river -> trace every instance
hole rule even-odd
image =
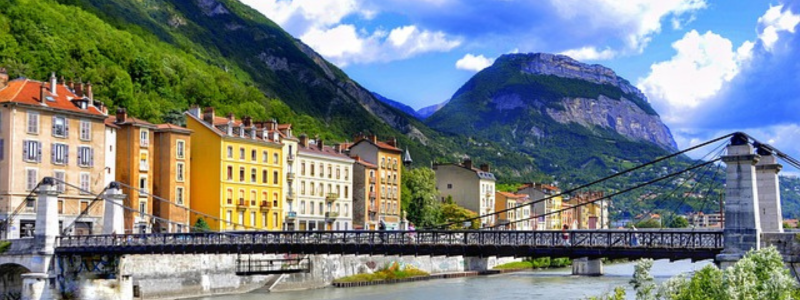
[[[635,299],[628,283],[632,276],[635,263],[621,263],[604,266],[605,275],[600,277],[587,277],[571,276],[571,269],[557,269],[511,273],[498,275],[436,280],[386,285],[350,288],[329,288],[300,291],[273,293],[262,292],[201,298],[207,300],[290,300],[299,299],[308,300],[325,299],[370,300],[410,300],[414,299],[437,300],[485,299],[500,300],[537,299],[584,299],[590,296],[597,296],[603,293],[612,291],[616,286],[624,286],[628,291],[628,299]],[[712,261],[693,263],[685,261],[670,262],[666,260],[655,261],[652,271],[653,276],[660,282],[678,274],[696,271]]]

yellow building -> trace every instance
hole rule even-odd
[[[385,142],[379,141],[375,135],[363,136],[365,135],[357,135],[352,145],[346,144],[343,146],[348,149],[350,156],[354,157],[358,156],[362,160],[378,167],[377,180],[375,184],[375,190],[378,195],[379,220],[383,219],[388,230],[398,230],[402,229],[401,202],[401,181],[402,157],[403,152],[397,147],[397,141],[393,138]],[[365,182],[354,182],[354,188],[358,190],[363,189]]]
[[[550,185],[538,183],[525,183],[518,189],[517,193],[525,194],[529,196],[531,201],[534,202],[533,207],[532,216],[536,220],[533,225],[535,230],[542,230],[561,229],[562,225],[562,216],[557,213],[551,213],[562,209],[563,198],[560,194],[561,190],[557,187]],[[540,201],[544,199],[548,200]]]
[[[232,114],[225,118],[216,117],[213,108],[207,108],[201,113],[200,108],[194,106],[187,114],[187,128],[193,131],[191,147],[192,157],[192,166],[190,173],[192,180],[190,190],[192,197],[190,203],[191,209],[212,216],[204,218],[213,230],[251,230],[258,229],[279,230],[283,222],[282,205],[284,179],[281,136],[277,128],[256,126],[248,116],[241,121],[237,121]],[[192,225],[200,216],[192,215]]]

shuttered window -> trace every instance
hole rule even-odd
[[[32,134],[38,134],[39,132],[39,114],[34,112],[28,112],[27,115],[27,128],[26,132]]]
[[[68,137],[69,126],[68,125],[68,121],[65,117],[61,116],[53,116],[52,125],[52,132],[53,136],[57,137],[66,138]]]
[[[93,150],[95,150],[90,147],[86,146],[79,146],[78,149],[78,165],[81,167],[92,167],[93,165]]]
[[[36,169],[26,169],[26,191],[31,191],[35,188],[38,183],[38,170]]]
[[[37,141],[25,140],[23,143],[23,160],[27,162],[34,162],[36,163],[41,162],[42,151],[41,142]]]
[[[91,133],[91,122],[86,120],[81,120],[80,123],[80,139],[84,141],[90,141],[92,136]]]
[[[53,164],[60,165],[64,165],[68,164],[69,154],[69,148],[67,144],[53,143],[51,153],[51,160]]]

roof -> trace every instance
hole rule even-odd
[[[496,193],[504,196],[508,198],[515,199],[519,199],[529,197],[528,195],[522,194],[516,194],[514,193],[497,191]]]
[[[433,166],[454,166],[459,167],[472,172],[476,173],[479,179],[496,180],[494,174],[490,172],[486,172],[480,169],[474,168],[469,168],[463,165],[464,164],[452,163],[447,163],[443,164],[436,164]]]
[[[112,119],[109,117],[105,119],[104,122],[106,126],[119,129],[120,127],[114,123]]]
[[[216,134],[227,139],[240,139],[281,145],[280,139],[276,140],[272,139],[272,133],[276,133],[280,136],[284,136],[279,131],[275,130],[268,131],[268,130],[254,126],[249,127],[245,127],[242,122],[230,122],[228,118],[214,117],[214,125],[206,123],[201,117],[196,116],[189,112],[185,112],[184,115],[185,115],[206,127]],[[240,135],[236,133],[229,135],[222,128],[227,127],[229,123],[240,132],[255,130],[255,137],[253,137],[249,134],[244,134]]]
[[[117,116],[110,116],[106,119],[109,120],[113,123],[119,125],[132,125],[144,127],[156,128],[158,127],[154,124],[131,116],[126,116],[125,118],[125,122],[119,122],[116,117]]]
[[[517,189],[519,190],[527,188],[533,187],[537,189],[554,191],[558,191],[560,190],[558,187],[546,184],[534,183],[526,183],[521,186]]]
[[[175,132],[180,133],[191,134],[193,131],[187,128],[172,124],[168,123],[164,123],[162,124],[158,124],[157,127],[157,131],[162,132]]]
[[[328,146],[323,146],[323,149],[321,149],[315,144],[309,144],[308,148],[298,144],[298,153],[313,154],[322,155],[334,158],[351,160],[352,158],[344,154],[337,151],[333,148]]]
[[[356,145],[357,145],[363,142],[366,142],[379,148],[383,150],[391,151],[395,152],[402,153],[402,150],[389,144],[385,142],[379,141],[374,142],[369,139],[365,138],[351,144],[347,143],[344,143],[349,146],[345,149],[349,149]]]
[[[358,164],[359,164],[371,169],[376,169],[378,168],[377,165],[369,163],[370,162],[364,161],[364,160],[357,156],[352,159],[355,159],[355,163]]]
[[[18,103],[55,109],[98,116],[105,116],[104,113],[94,106],[91,99],[85,98],[89,103],[86,109],[82,109],[70,100],[78,99],[82,98],[75,94],[66,86],[62,84],[56,84],[56,94],[51,93],[50,84],[25,78],[21,78],[10,81],[7,86],[0,90],[0,103]],[[46,101],[42,101],[40,91],[43,84],[47,89],[45,92]]]

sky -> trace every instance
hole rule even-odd
[[[339,67],[364,87],[417,109],[445,101],[471,77],[503,54],[544,52],[566,54],[582,62],[606,65],[640,88],[672,132],[680,149],[734,131],[743,131],[796,157],[800,157],[800,57],[800,0],[767,1],[747,0],[471,0],[241,0],[265,15]]]

